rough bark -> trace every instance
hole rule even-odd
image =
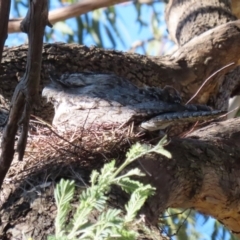
[[[202,0],[196,1],[192,0],[184,1],[174,0],[170,0],[166,8],[165,13],[165,17],[169,32],[172,39],[180,46],[184,45],[187,42],[193,38],[215,27],[237,19],[235,15],[231,11],[231,0],[225,0],[221,1],[217,0]]]
[[[203,0],[197,2],[193,0],[186,1],[170,0],[165,12],[165,16],[169,31],[172,38],[179,47],[183,45],[191,39],[215,27],[234,20],[240,16],[239,11],[240,8],[239,1],[233,0],[235,1],[225,0],[221,1],[217,0],[211,0],[207,1]],[[225,96],[226,89],[231,89],[232,96],[239,94],[240,90],[239,84],[235,85],[234,86],[234,82],[239,82],[239,74],[240,70],[238,66],[232,71],[228,74],[217,78],[221,80],[218,90],[218,94],[216,102],[216,106],[222,106],[222,108],[225,103],[225,109],[227,102]],[[215,61],[216,59],[215,55],[212,60]],[[207,60],[206,64],[210,63]]]
[[[49,73],[54,72],[58,75],[68,72],[94,72],[113,73],[126,79],[139,86],[145,85],[159,87],[170,85],[179,91],[185,101],[189,100],[196,92],[207,77],[222,67],[233,62],[236,64],[224,70],[211,79],[203,88],[191,103],[207,103],[216,109],[226,109],[227,102],[232,92],[239,85],[239,79],[231,79],[226,83],[228,87],[222,92],[219,91],[225,73],[238,64],[239,60],[240,47],[238,43],[240,35],[239,31],[240,21],[234,21],[210,30],[203,35],[197,37],[187,43],[171,55],[163,57],[149,57],[136,54],[118,52],[109,50],[109,51],[104,50],[93,47],[88,47],[76,45],[58,44],[48,44],[44,46],[43,56],[42,80],[41,85],[42,87],[49,82]],[[14,47],[16,48],[6,49],[3,53],[3,58],[2,69],[0,73],[0,88],[2,91],[1,95],[3,96],[2,103],[4,106],[4,101],[9,100],[19,76],[23,74],[27,50],[26,46]],[[45,119],[44,115],[49,117],[49,113],[43,113],[43,108],[40,108],[41,116]],[[5,107],[9,107],[6,101]]]
[[[234,15],[238,18],[240,18],[240,2],[237,0],[232,0],[232,4],[231,8]]]
[[[171,160],[164,159],[160,156],[155,156],[147,157],[140,162],[144,167],[145,171],[151,173],[147,180],[157,187],[157,195],[153,197],[149,204],[154,217],[157,217],[156,213],[161,211],[168,207],[193,208],[203,213],[212,215],[231,230],[236,236],[240,237],[240,218],[238,209],[240,188],[239,183],[240,167],[239,163],[240,145],[240,119],[213,124],[189,135],[187,139],[172,139],[170,143],[166,148],[174,155]]]

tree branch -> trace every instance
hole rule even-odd
[[[186,139],[171,139],[170,143],[165,148],[172,153],[172,159],[167,159],[160,155],[156,155],[147,156],[140,160],[143,170],[148,175],[145,180],[157,188],[157,194],[151,199],[146,207],[145,212],[151,221],[156,223],[160,213],[169,207],[186,208],[193,208],[201,212],[212,216],[222,223],[237,236],[240,237],[240,212],[235,210],[240,207],[239,197],[240,189],[239,183],[240,179],[240,166],[239,162],[240,150],[240,118],[218,123],[214,123],[193,133],[188,135]]]
[[[234,15],[237,16],[238,19],[240,19],[240,2],[237,0],[232,0],[232,4],[231,8]]]
[[[239,185],[240,167],[239,163],[240,145],[240,118],[214,124],[188,135],[186,139],[173,138],[166,147],[174,156],[170,160],[158,155],[147,156],[139,160],[147,175],[146,182],[151,183],[157,188],[157,193],[148,203],[145,209],[148,219],[155,223],[159,214],[168,207],[194,208],[215,217],[224,224],[238,236],[240,227],[240,214],[236,209],[240,207],[239,199],[240,189]],[[186,101],[192,96],[207,77],[217,70],[231,62],[235,62],[235,66],[239,65],[240,48],[238,43],[240,38],[240,21],[234,21],[215,28],[191,40],[170,56],[154,58],[133,54],[125,54],[114,51],[105,51],[100,49],[74,45],[54,44],[45,45],[43,53],[43,86],[49,83],[48,74],[54,71],[59,75],[68,72],[72,73],[86,71],[110,73],[114,73],[140,86],[146,84],[152,86],[163,86],[169,84],[180,90]],[[222,85],[223,77],[229,69],[221,73],[206,85],[194,101],[201,103],[208,103],[214,96],[213,107],[224,108],[226,103],[234,88],[240,85],[239,78],[228,82],[231,87],[224,89],[224,93],[218,92]],[[11,80],[16,81],[15,71],[23,71],[22,63],[27,51],[27,47],[23,46],[11,50],[7,49],[3,54],[4,58],[1,76],[0,89],[12,88],[11,84],[6,84],[6,75],[10,74]],[[18,116],[24,110],[27,114],[22,123],[26,131],[30,108],[29,102],[37,95],[36,91],[26,92],[25,87],[15,93],[15,98],[21,99],[20,107],[16,109]],[[16,123],[13,128],[9,125],[9,130],[4,132],[4,137],[15,134],[17,127]],[[16,118],[11,109],[10,118],[13,125]],[[8,154],[12,154],[14,142],[11,140]],[[21,146],[25,146],[26,135],[22,135]],[[24,103],[24,96],[30,93],[30,97]],[[28,62],[27,73],[29,73],[32,65]],[[40,64],[32,68],[39,72]],[[22,82],[29,83],[24,75]],[[220,99],[224,101],[223,106],[219,101]],[[102,91],[103,98],[107,92]],[[49,154],[44,162],[50,159]],[[38,57],[42,54],[34,52]],[[36,89],[36,81],[32,86]],[[93,153],[89,150],[91,158]],[[88,140],[92,142],[91,136]],[[4,171],[0,172],[1,177]],[[109,128],[112,132],[114,128]],[[80,146],[84,146],[83,141]],[[85,157],[84,161],[89,158]]]
[[[49,12],[49,21],[53,24],[59,21],[63,21],[69,18],[76,17],[94,10],[114,5],[125,2],[129,2],[131,0],[83,0],[78,3],[72,4],[68,6],[53,10]],[[14,20],[10,20],[8,27],[8,32],[10,33],[19,32],[20,30],[20,23],[22,19],[12,19]]]
[[[29,2],[29,9],[26,18],[21,22],[21,27],[24,32],[28,33],[29,41],[29,47],[27,59],[26,73],[25,74],[16,88],[12,99],[8,122],[4,130],[2,141],[2,151],[0,159],[0,186],[2,186],[3,181],[13,159],[14,151],[15,136],[19,125],[22,125],[22,131],[18,142],[17,151],[19,154],[19,159],[22,160],[26,145],[30,112],[33,105],[37,103],[39,86],[42,55],[43,36],[45,27],[48,23],[48,0],[34,0]]]
[[[0,63],[1,63],[3,47],[4,47],[5,41],[7,39],[7,35],[8,25],[10,9],[11,1],[9,0],[1,0],[0,3]]]
[[[45,85],[48,81],[48,72],[56,71],[60,77],[63,73],[70,72],[79,72],[86,71],[108,73],[114,73],[119,76],[129,80],[138,86],[149,85],[147,86],[163,87],[167,85],[171,85],[181,93],[185,102],[193,96],[205,80],[213,73],[229,63],[236,63],[230,68],[226,69],[218,74],[207,83],[196,97],[193,102],[205,104],[211,102],[212,108],[226,110],[228,100],[236,86],[240,86],[239,78],[231,78],[226,84],[229,86],[219,93],[219,89],[222,83],[224,75],[239,64],[240,49],[239,45],[240,33],[240,20],[224,24],[208,31],[190,41],[171,55],[163,57],[149,57],[137,54],[125,53],[109,50],[100,49],[93,47],[89,48],[84,46],[59,44],[45,45],[43,55],[44,63],[44,81],[41,85]],[[2,80],[0,83],[0,88],[6,89],[5,93],[9,93],[9,88],[16,86],[14,84],[6,86],[8,80],[4,80],[5,73],[13,76],[12,81],[16,81],[14,70],[17,71],[22,70],[22,64],[26,55],[27,47],[23,46],[12,49],[5,49],[2,66]]]

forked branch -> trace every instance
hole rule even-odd
[[[19,156],[19,160],[22,160],[26,145],[29,120],[32,107],[37,104],[37,100],[40,77],[41,64],[42,58],[42,52],[43,38],[45,27],[48,23],[48,0],[29,0],[29,9],[26,17],[21,24],[21,29],[28,34],[29,42],[26,71],[16,88],[11,103],[11,108],[7,125],[4,130],[2,142],[2,151],[0,159],[0,187],[2,184],[5,176],[10,166],[13,159],[14,153],[15,137],[19,126],[21,126],[21,134],[18,142],[17,149]]]

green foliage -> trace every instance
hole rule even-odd
[[[70,209],[70,201],[71,201],[73,197],[74,191],[75,186],[74,181],[68,181],[70,180],[64,181],[63,178],[57,186],[56,185],[56,189],[54,192],[56,203],[58,209],[57,210],[58,213],[56,218],[55,221],[55,225],[56,229],[55,230],[57,235],[60,236],[64,235],[65,233],[64,228],[65,220]]]
[[[55,240],[74,239],[95,239],[99,240],[104,239],[137,239],[138,234],[136,231],[130,230],[132,225],[136,224],[136,216],[148,197],[154,194],[155,189],[148,184],[145,185],[136,180],[132,180],[131,177],[136,176],[143,176],[144,174],[137,168],[131,169],[121,175],[120,174],[128,165],[143,155],[155,152],[166,156],[171,157],[170,153],[163,149],[164,144],[166,144],[166,136],[155,147],[151,148],[147,145],[136,144],[129,150],[125,161],[121,166],[117,168],[114,160],[104,165],[100,171],[93,170],[90,179],[91,185],[79,195],[79,204],[76,210],[71,207],[70,203],[73,198],[74,192],[74,182],[67,180],[61,180],[55,190],[55,196],[57,208],[57,215],[55,221],[55,236],[51,236],[47,239]],[[113,184],[120,186],[124,191],[130,194],[130,198],[125,207],[125,213],[119,209],[112,209],[107,206],[108,194]],[[90,214],[96,210],[99,214],[96,221],[89,221]],[[68,220],[70,209],[74,212],[72,220],[68,224]]]

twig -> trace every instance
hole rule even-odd
[[[187,101],[186,105],[190,103],[199,93],[207,82],[213,78],[213,77],[223,70],[235,64],[235,62],[233,62],[231,63],[226,65],[215,72],[206,79],[202,84],[194,95]]]

